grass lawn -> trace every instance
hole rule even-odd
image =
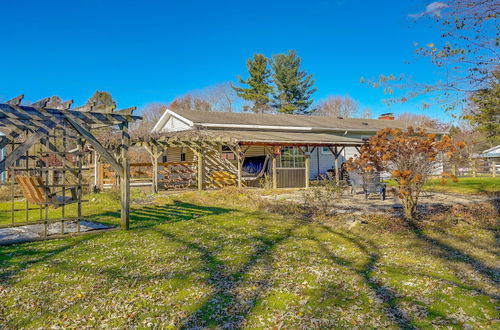
[[[499,272],[498,217],[490,212],[479,222],[477,209],[461,216],[452,212],[438,219],[424,221],[420,230],[413,229],[401,220],[375,216],[365,217],[365,223],[352,226],[343,218],[308,221],[262,211],[256,198],[236,190],[208,192],[159,197],[152,203],[133,204],[130,231],[118,231],[47,241],[0,247],[0,328],[41,327],[153,327],[172,328],[201,326],[227,328],[277,328],[384,327],[395,328],[461,326],[490,328],[499,326]],[[118,202],[102,193],[88,205],[89,218],[116,225],[119,220]]]
[[[428,191],[450,193],[467,194],[500,193],[500,177],[492,178],[494,177],[464,177],[462,178],[458,178],[458,182],[453,182],[452,180],[448,180],[445,184],[441,184],[439,179],[431,179],[425,184],[424,189]],[[394,180],[388,181],[388,186],[397,186]]]

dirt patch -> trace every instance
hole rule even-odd
[[[29,225],[6,228],[0,228],[0,245],[3,245],[23,242],[34,241],[44,237],[44,224],[31,224]],[[113,227],[99,223],[81,220],[80,223],[80,232],[87,232],[91,231],[109,229]],[[48,224],[47,233],[47,237],[58,235],[62,235],[61,230],[61,225],[60,221],[55,223]],[[64,234],[73,234],[77,233],[77,221],[68,221],[64,223]]]

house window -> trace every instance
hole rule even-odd
[[[186,154],[185,152],[181,152],[180,156],[180,160],[181,162],[185,162],[186,160]]]
[[[167,155],[163,155],[162,158],[162,162],[165,163],[168,161]]]
[[[235,159],[235,155],[232,151],[228,146],[222,146],[221,158],[229,160],[233,160]]]
[[[302,152],[296,147],[285,147],[281,149],[280,162],[280,167],[285,168],[303,168],[305,165],[304,156]]]
[[[321,154],[331,154],[331,152],[329,148],[327,147],[321,147]]]

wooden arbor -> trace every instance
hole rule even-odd
[[[213,169],[217,168],[229,172],[237,172],[227,163],[220,158],[219,149],[222,145],[231,148],[235,154],[239,154],[239,149],[237,141],[226,134],[215,134],[202,130],[178,132],[171,134],[164,134],[135,140],[131,143],[136,146],[141,146],[147,151],[151,158],[153,167],[152,169],[153,179],[153,192],[158,192],[158,158],[169,148],[174,148],[179,147],[188,149],[192,151],[196,158],[196,174],[198,190],[203,190],[207,169]],[[241,186],[241,175],[238,180],[239,186]]]
[[[79,152],[72,152],[77,155],[84,149],[85,143],[89,145],[102,157],[107,161],[120,176],[121,188],[121,227],[127,230],[129,226],[129,208],[130,198],[129,175],[129,166],[126,154],[130,144],[129,122],[141,118],[132,115],[135,108],[113,111],[115,107],[93,109],[92,106],[70,109],[73,101],[62,102],[57,96],[44,99],[27,106],[21,105],[22,95],[0,105],[0,131],[6,134],[0,138],[0,150],[11,144],[11,150],[0,163],[0,174],[13,168],[23,159],[26,164],[25,171],[37,170],[28,166],[32,157],[29,153],[37,144],[44,148],[43,154],[52,154],[63,166],[63,171],[79,175],[81,181],[81,173],[67,158],[68,152],[65,147],[67,139],[72,140],[78,148]],[[102,145],[92,132],[92,129],[117,126],[121,135],[121,153],[119,158]],[[60,141],[61,132],[65,139]],[[14,179],[11,184],[15,184]]]

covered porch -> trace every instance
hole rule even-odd
[[[322,153],[328,150],[328,155],[323,155],[322,162],[327,162],[330,169],[328,179],[334,180],[338,183],[341,179],[341,156],[346,148],[356,149],[363,144],[363,140],[354,138],[330,134],[302,132],[212,130],[203,129],[175,132],[133,142],[133,144],[145,147],[151,158],[151,182],[155,193],[160,188],[175,189],[182,185],[165,187],[165,183],[175,179],[164,177],[173,173],[177,177],[189,178],[184,187],[191,185],[200,190],[211,188],[220,188],[224,186],[253,187],[265,186],[269,188],[309,188],[311,179],[311,155],[318,154],[320,149]],[[181,162],[183,165],[182,174],[176,173]]]

